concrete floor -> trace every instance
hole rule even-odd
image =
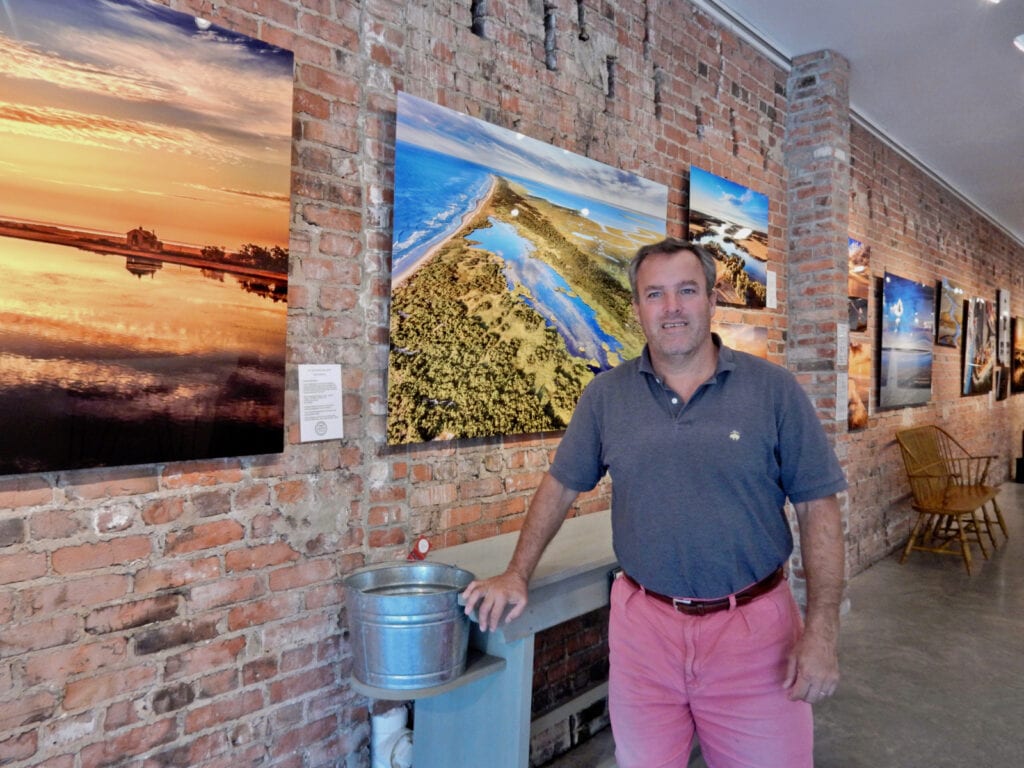
[[[815,768],[1021,768],[1024,764],[1024,485],[1006,482],[998,499],[1011,534],[1008,542],[997,536],[1000,548],[985,562],[975,548],[977,565],[970,577],[958,558],[914,551],[903,566],[898,563],[898,552],[853,578],[847,588],[850,610],[843,618],[840,639],[842,680],[835,697],[815,708]],[[552,764],[550,768],[615,768],[610,728]],[[701,757],[695,756],[689,768],[707,768]]]

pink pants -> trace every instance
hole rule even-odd
[[[790,701],[783,685],[789,653],[803,628],[800,615],[786,580],[767,594],[744,606],[700,617],[683,615],[619,578],[612,587],[609,633],[610,655],[609,703],[618,768],[686,768],[696,733],[708,768],[813,768],[813,726],[811,706],[807,703]]]

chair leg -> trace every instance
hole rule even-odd
[[[998,550],[999,545],[995,535],[994,528],[998,521],[990,514],[986,505],[982,505],[980,512],[981,522],[984,524],[985,530],[992,545],[993,551]]]
[[[996,499],[993,498],[991,502],[995,513],[996,518],[1005,538],[1009,537],[1008,531],[1002,514]]]
[[[961,548],[961,552],[967,572],[969,576],[972,574],[971,567],[972,561],[969,544],[965,531],[965,525],[961,524],[957,526],[957,533]]]
[[[975,535],[975,537],[985,560],[989,559],[988,551],[983,538],[982,525],[985,525],[986,531],[988,528],[985,518],[984,506],[982,507],[980,521],[976,510],[970,513],[971,521],[970,525]],[[991,531],[989,535],[991,539]]]
[[[915,541],[922,532],[922,526],[928,516],[924,513],[919,513],[899,561],[902,565],[914,547]]]

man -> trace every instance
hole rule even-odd
[[[577,495],[594,487],[606,471],[611,474],[613,546],[623,573],[612,586],[609,632],[610,661],[609,702],[618,768],[686,768],[695,734],[709,768],[809,768],[814,764],[811,705],[833,694],[838,681],[837,637],[844,568],[840,514],[836,494],[846,487],[845,478],[807,396],[786,369],[725,347],[709,327],[715,308],[716,262],[701,246],[672,238],[640,249],[629,267],[633,306],[648,342],[642,355],[596,377],[584,391],[550,469],[536,491],[507,571],[493,578],[471,583],[464,592],[467,613],[477,609],[481,630],[495,630],[508,607],[507,622],[521,615],[526,605],[529,578]],[[807,587],[806,627],[782,573],[794,545],[784,509],[787,497],[796,508]]]

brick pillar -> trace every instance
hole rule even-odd
[[[846,432],[846,411],[847,349],[840,349],[837,340],[840,327],[848,330],[847,288],[850,163],[849,63],[833,51],[820,51],[795,58],[787,83],[788,107],[784,153],[787,176],[788,243],[787,266],[787,363],[809,394],[847,472],[846,446],[837,438]],[[803,605],[805,593],[799,551],[794,555],[794,593]],[[843,506],[844,530],[848,530],[848,504],[845,496],[840,500]]]

